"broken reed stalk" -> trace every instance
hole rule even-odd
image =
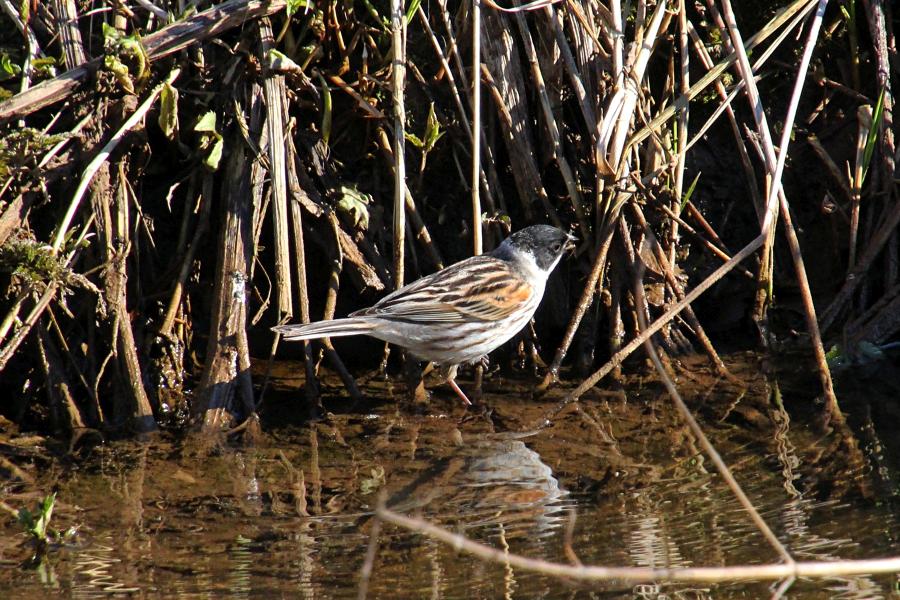
[[[333,237],[332,269],[330,274],[328,290],[326,296],[323,320],[329,320],[334,318],[338,291],[340,284],[340,276],[343,269],[343,254],[340,239],[340,226],[336,216],[332,210],[326,215]],[[336,351],[330,338],[322,339],[325,350],[325,354],[332,366],[338,374],[353,401],[357,402],[363,399],[363,395],[360,391],[353,376],[346,367]]]
[[[574,313],[568,324],[562,341],[555,354],[552,362],[544,379],[539,387],[541,391],[548,389],[550,385],[558,380],[558,374],[562,363],[574,338],[576,332],[587,310],[592,304],[596,291],[597,285],[606,266],[608,252],[612,242],[615,230],[607,225],[599,235],[600,245],[597,250],[591,270]]]
[[[201,241],[209,229],[210,208],[213,202],[212,191],[212,178],[211,174],[204,174],[201,186],[203,191],[199,194],[200,212],[192,238],[182,259],[171,293],[169,302],[161,324],[158,331],[159,335],[166,338],[170,336],[182,299],[185,284],[193,266],[195,257]],[[188,211],[186,206],[186,216]]]
[[[46,382],[46,389],[51,419],[54,429],[64,429],[69,432],[84,428],[85,424],[72,393],[65,367],[57,350],[42,323],[38,328],[37,347],[42,369]],[[63,412],[67,416],[63,425]]]
[[[769,218],[777,214],[776,199],[780,205],[782,219],[786,232],[804,307],[804,312],[822,387],[826,402],[826,409],[831,418],[842,423],[843,417],[838,404],[826,358],[813,302],[797,236],[792,224],[787,201],[781,181],[794,121],[807,70],[828,0],[820,0],[809,30],[806,45],[799,65],[794,87],[784,123],[777,159],[775,153],[774,146],[750,66],[729,0],[722,0],[725,23],[734,48],[738,54],[738,66],[744,80],[764,152],[766,166],[771,178],[764,229]]]
[[[53,0],[52,6],[56,19],[56,24],[59,35],[66,67],[72,69],[86,62],[87,58],[80,30],[78,26],[79,18],[78,10],[74,0]]]
[[[491,547],[432,524],[422,519],[405,516],[380,505],[375,514],[378,518],[401,528],[442,542],[455,549],[489,562],[509,566],[522,571],[585,582],[610,582],[614,581],[634,583],[659,581],[709,583],[751,580],[776,581],[791,577],[824,578],[841,576],[900,572],[900,557],[855,560],[819,561],[713,567],[627,567],[577,566],[530,558]]]
[[[253,414],[255,407],[250,369],[249,351],[246,341],[246,288],[250,266],[253,217],[251,213],[250,169],[245,168],[252,158],[237,132],[225,168],[225,176],[220,185],[220,193],[224,199],[224,217],[218,240],[209,336],[204,369],[200,384],[201,396],[194,406],[195,412],[202,414],[204,433],[215,433],[231,426],[231,413],[236,410],[235,396],[239,394],[241,401],[240,408],[245,416]],[[265,108],[260,94],[246,94],[251,97],[249,131],[262,131]],[[244,110],[243,105],[235,100],[236,110]]]
[[[103,274],[104,284],[104,294],[112,321],[112,347],[111,352],[118,364],[115,374],[120,379],[121,389],[115,403],[122,404],[116,415],[121,419],[125,416],[137,432],[144,433],[157,430],[157,426],[145,387],[127,304],[127,258],[132,248],[130,237],[129,199],[126,194],[126,177],[124,171],[124,162],[120,162],[117,183],[114,190],[110,188],[111,180],[108,173],[108,165],[104,164],[101,172],[103,176],[95,182],[99,189],[93,190],[95,212],[99,239],[105,251],[106,267]]]

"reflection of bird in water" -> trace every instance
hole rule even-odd
[[[417,511],[443,518],[463,520],[467,526],[501,523],[505,525],[518,524],[523,528],[531,529],[535,527],[543,531],[554,529],[565,522],[567,505],[561,501],[566,494],[561,488],[550,467],[543,462],[539,454],[519,440],[507,436],[502,439],[483,438],[460,446],[455,454],[434,463],[414,480],[393,494],[386,503],[394,510],[407,513]]]
[[[367,335],[405,348],[418,358],[440,365],[442,376],[466,404],[472,404],[454,381],[459,365],[477,361],[509,340],[531,320],[542,298],[548,277],[568,249],[574,248],[574,237],[557,228],[545,225],[535,225],[514,233],[490,253],[466,259],[407,285],[390,294],[373,306],[353,313],[347,318],[304,324],[283,325],[274,328],[287,342],[340,336]]]

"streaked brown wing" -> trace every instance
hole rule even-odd
[[[371,308],[356,312],[353,316],[378,316],[427,322],[461,322],[472,318],[485,321],[500,320],[510,315],[531,297],[533,290],[507,262],[490,256],[483,255],[462,261],[434,274],[421,279],[389,295]]]

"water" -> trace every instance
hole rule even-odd
[[[303,423],[298,394],[274,396],[264,414],[263,434],[251,443],[199,444],[194,437],[157,436],[146,442],[117,442],[78,450],[78,455],[52,459],[48,451],[20,462],[34,483],[5,482],[2,500],[11,507],[34,506],[42,494],[55,488],[59,498],[52,523],[56,528],[80,527],[73,541],[50,549],[40,562],[22,566],[31,553],[19,526],[7,517],[0,532],[0,598],[133,596],[143,598],[355,597],[374,526],[373,511],[381,496],[392,510],[421,518],[501,550],[569,564],[572,552],[582,563],[612,566],[715,566],[777,562],[777,555],[756,530],[656,384],[630,387],[624,398],[597,394],[556,412],[558,398],[533,399],[526,385],[492,380],[486,398],[491,414],[467,412],[450,394],[440,393],[426,412],[390,400],[384,383],[367,388],[379,398],[360,408],[325,399],[333,414],[316,423]],[[899,555],[895,478],[897,452],[887,422],[883,433],[871,420],[857,419],[861,452],[853,456],[840,434],[824,432],[798,412],[790,416],[771,402],[771,390],[756,377],[741,385],[696,376],[681,386],[709,436],[767,522],[798,561]],[[778,584],[755,582],[707,585],[685,584],[575,583],[481,561],[425,537],[382,523],[368,591],[369,598],[768,598]],[[786,595],[790,598],[889,598],[897,585],[897,576],[878,575],[795,582]],[[550,427],[535,428],[549,417]]]

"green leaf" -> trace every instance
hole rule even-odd
[[[306,0],[287,0],[286,6],[286,10],[288,17],[292,16],[295,13],[301,8],[303,7],[304,13],[308,11],[310,7],[310,3]]]
[[[419,137],[412,133],[406,132],[404,135],[405,139],[411,143],[415,147],[419,149],[425,149],[425,143]]]
[[[429,112],[426,123],[425,140],[425,151],[430,152],[434,147],[438,140],[443,136],[445,132],[442,132],[440,123],[436,117],[434,109],[434,105],[433,101],[430,105]]]
[[[158,120],[159,126],[168,140],[174,140],[178,129],[178,91],[170,84],[166,81],[161,89],[160,102],[160,112]]]
[[[208,111],[202,116],[194,127],[194,131],[201,133],[217,133],[216,128],[216,113],[213,111]]]
[[[11,58],[8,54],[5,53],[0,56],[0,74],[0,79],[6,79],[17,76],[21,71],[21,67],[13,62]]]
[[[863,162],[862,179],[864,182],[868,171],[874,151],[876,142],[879,136],[880,127],[883,117],[885,88],[881,89],[872,117],[872,122],[868,133],[864,150]]]
[[[337,209],[350,218],[354,226],[359,229],[364,231],[368,229],[369,223],[369,211],[368,207],[372,202],[372,198],[367,194],[360,192],[354,187],[341,185],[341,197],[337,203]]]
[[[302,71],[302,69],[298,64],[285,54],[273,48],[269,50],[268,54],[269,68],[274,71],[285,72],[289,72]]]
[[[217,170],[223,153],[224,145],[223,139],[218,134],[210,152],[204,160],[204,164],[213,171]]]
[[[116,80],[126,92],[134,94],[134,85],[127,66],[119,60],[118,56],[112,55],[106,55],[104,58],[104,65],[105,69],[111,72]]]
[[[102,34],[105,42],[110,43],[115,43],[119,41],[123,36],[122,32],[105,22],[102,22]]]
[[[412,18],[416,13],[421,3],[421,0],[412,0],[406,12],[406,18],[407,22],[411,22]]]
[[[698,172],[686,191],[684,192],[682,200],[680,204],[679,212],[681,212],[690,200],[698,182],[702,172]]]
[[[56,70],[57,60],[51,56],[46,57],[36,58],[32,61],[32,67],[37,74],[48,77],[56,77]]]
[[[35,524],[36,535],[40,539],[46,539],[53,510],[55,503],[56,493],[54,492],[44,498],[43,502],[40,508],[40,515]]]

